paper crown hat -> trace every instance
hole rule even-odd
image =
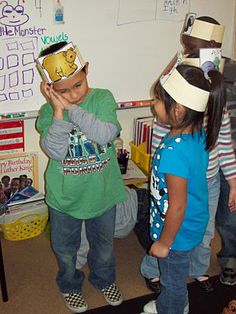
[[[182,75],[181,75],[175,67],[170,73],[160,80],[160,82],[165,91],[178,103],[182,104],[184,106],[196,111],[200,112],[204,112],[206,108],[208,101],[210,93],[197,87],[192,85],[186,81]]]
[[[186,56],[182,55],[182,58],[181,63],[194,66],[199,67],[203,70],[206,75],[207,73],[211,70],[217,70],[222,73],[223,73],[224,66],[225,60],[226,59],[222,58],[221,52],[221,48],[200,48],[199,51],[199,58],[184,57]],[[207,74],[206,77],[208,79]]]
[[[213,40],[218,43],[222,43],[225,29],[225,26],[216,24],[196,19],[196,14],[194,13],[189,13],[186,17],[184,25],[183,34],[193,37],[209,41]]]
[[[39,72],[44,79],[50,83],[56,82],[62,80],[69,78],[70,76],[79,71],[85,66],[85,62],[77,47],[71,42],[63,47],[52,53],[45,56],[39,57],[35,60],[36,62],[36,66]]]

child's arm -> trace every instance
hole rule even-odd
[[[226,108],[223,113],[222,121],[217,141],[217,150],[219,161],[220,166],[227,181],[230,187],[230,191],[228,205],[231,212],[236,210],[236,165],[235,154],[233,148],[232,140],[232,136],[230,120],[228,112]]]
[[[163,258],[168,256],[169,250],[171,246],[175,239],[177,233],[182,224],[187,204],[187,180],[178,176],[171,175],[166,173],[166,178],[168,194],[168,209],[166,214],[164,226],[159,240],[153,243],[150,250],[150,254],[159,258]]]
[[[68,122],[63,120],[57,119],[53,116],[52,125],[49,127],[48,132],[44,139],[43,137],[41,140],[41,144],[42,148],[47,154],[50,158],[60,161],[64,159],[66,156],[68,151],[69,141],[69,134],[72,130],[73,129],[73,125],[72,124]]]
[[[221,125],[218,136],[217,141],[217,147],[219,162],[221,169],[222,170],[227,181],[232,178],[236,178],[236,164],[235,155],[232,142],[231,127],[229,113],[227,109],[225,108],[223,113]]]
[[[90,100],[89,106],[83,109],[81,106],[75,105],[71,106],[68,111],[69,120],[75,125],[79,127],[84,134],[90,139],[96,142],[101,145],[107,144],[107,143],[112,141],[117,136],[121,129],[120,125],[117,120],[116,109],[117,111],[117,104],[111,92],[107,90],[102,90],[96,89],[94,93]],[[87,110],[90,106],[93,108],[93,111]]]
[[[89,139],[94,141],[100,145],[104,145],[113,140],[118,135],[119,131],[117,127],[114,123],[105,121],[103,121],[98,118],[92,113],[90,113],[80,107],[76,105],[73,105],[69,110],[69,119],[74,125],[79,126],[80,129]]]
[[[103,121],[93,114],[81,108],[79,105],[71,103],[53,89],[53,87],[47,85],[43,85],[44,92],[47,96],[48,100],[49,99],[54,111],[54,117],[60,120],[63,120],[63,111],[68,109],[68,114],[69,120],[73,125],[78,126],[83,133],[90,139],[101,145],[104,145],[113,140],[117,136],[120,131],[118,124],[113,123],[113,120],[116,120],[116,116],[115,111],[117,106],[113,97],[111,93],[107,91],[105,99],[98,99],[98,103],[101,100],[103,104],[99,111],[106,110],[106,116],[111,116],[112,121]],[[101,112],[98,113],[101,114]]]
[[[41,136],[40,140],[41,146],[45,153],[51,158],[59,161],[64,159],[66,155],[68,150],[69,136],[70,131],[73,129],[73,125],[67,121],[61,120],[53,116],[53,110],[50,104],[46,103],[40,110],[39,115],[36,122],[36,127],[39,132]]]

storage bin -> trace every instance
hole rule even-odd
[[[150,172],[151,155],[146,153],[146,144],[145,142],[137,146],[132,143],[134,142],[130,142],[131,152],[131,158],[145,173],[149,174]]]
[[[36,204],[31,204],[16,206],[12,207],[10,212],[2,216],[0,222],[0,230],[3,234],[3,237],[7,240],[15,241],[29,239],[34,237],[42,233],[46,226],[48,218],[48,210],[47,205],[43,202],[36,202]]]

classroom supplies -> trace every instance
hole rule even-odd
[[[127,167],[129,158],[129,154],[127,150],[125,149],[118,149],[117,153],[117,157],[121,173],[124,174],[127,172]]]
[[[146,151],[146,144],[145,142],[137,146],[132,142],[130,142],[131,152],[131,158],[145,173],[149,174],[150,172],[151,154],[147,154]]]
[[[134,108],[141,107],[150,106],[152,102],[152,100],[138,100],[136,101],[129,101],[119,102],[118,105],[118,109],[123,109]]]
[[[139,117],[135,119],[134,118],[133,133],[133,139],[134,145],[138,146],[139,145],[145,142],[146,144],[146,153],[148,154],[150,153],[151,141],[152,132],[153,122],[153,116],[150,116],[146,117]]]
[[[17,192],[10,197],[5,203],[0,205],[0,231],[2,231],[5,239],[14,241],[28,239],[36,236],[40,234],[44,229],[46,225],[48,218],[48,210],[47,206],[44,201],[44,195],[32,186],[28,186],[21,190]]]
[[[20,191],[19,191],[14,194],[2,205],[3,207],[7,206],[10,208],[15,205],[30,203],[44,199],[44,195],[33,187],[34,186],[28,186],[26,187]]]
[[[123,180],[124,180],[126,185],[133,184],[137,186],[143,185],[143,184],[148,182],[149,178],[148,177],[138,166],[132,159],[129,159],[129,161],[127,167],[127,171],[126,173],[122,175]]]
[[[57,24],[64,24],[64,8],[61,2],[61,0],[56,0],[54,7],[54,22]]]
[[[7,240],[15,241],[28,239],[36,236],[42,233],[45,229],[48,218],[48,207],[42,199],[41,201],[34,202],[26,204],[15,205],[9,210],[4,214],[0,216],[0,230],[3,234],[3,237]]]

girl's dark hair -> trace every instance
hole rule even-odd
[[[201,69],[193,66],[181,64],[176,68],[180,74],[184,77],[186,81],[192,85],[204,90],[210,92],[208,103],[206,109],[207,118],[206,133],[206,150],[210,150],[214,148],[217,139],[221,124],[223,111],[226,104],[226,94],[223,82],[223,77],[221,73],[216,70],[212,70],[208,72],[209,80],[205,79],[204,73]],[[198,112],[186,107],[185,115],[182,120],[178,126],[181,129],[191,126],[192,133],[196,130],[201,131],[204,116],[204,112]],[[176,101],[164,90],[159,81],[154,85],[154,94],[156,98],[162,100],[164,103],[166,112],[169,115],[172,109],[176,105]]]

